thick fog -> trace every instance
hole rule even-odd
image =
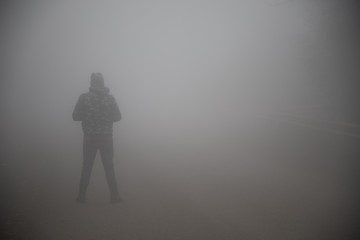
[[[292,101],[299,105],[320,104],[315,95],[320,93],[314,89],[309,70],[327,71],[313,65],[323,61],[329,61],[325,54],[332,54],[323,50],[323,59],[313,60],[313,52],[327,44],[327,38],[340,38],[323,32],[333,23],[321,23],[328,14],[335,14],[345,7],[337,1],[318,2],[306,1],[258,1],[173,1],[169,2],[157,1],[111,1],[71,2],[39,1],[31,3],[21,2],[6,5],[3,29],[5,37],[5,77],[3,86],[8,114],[12,134],[20,138],[33,136],[55,137],[60,141],[68,142],[79,134],[79,127],[69,121],[72,109],[79,94],[87,91],[91,72],[103,72],[107,84],[118,101],[124,116],[119,133],[139,147],[140,141],[169,144],[174,141],[190,141],[193,137],[207,140],[217,138],[218,134],[236,134],[242,128],[251,128],[252,116],[256,114],[271,113],[279,109],[292,107]],[[331,79],[326,75],[320,77]]]
[[[33,171],[32,180],[56,182],[51,175],[68,176],[69,198],[75,197],[82,160],[82,135],[81,124],[72,120],[71,115],[80,94],[88,92],[91,72],[101,72],[110,91],[117,101],[123,118],[119,123],[114,123],[114,149],[119,183],[123,192],[137,191],[133,180],[149,171],[148,181],[156,177],[150,175],[154,172],[178,181],[181,186],[192,186],[185,181],[190,176],[199,181],[204,170],[223,176],[231,175],[231,184],[247,181],[249,189],[258,186],[259,182],[275,179],[265,169],[281,169],[288,172],[289,163],[275,161],[265,154],[261,155],[256,144],[271,147],[271,143],[279,142],[279,149],[287,148],[282,143],[292,142],[270,134],[278,131],[282,116],[299,116],[324,121],[358,124],[358,83],[359,39],[357,22],[358,6],[354,1],[267,0],[221,1],[210,0],[156,1],[135,0],[131,1],[16,1],[2,4],[1,15],[2,49],[1,110],[2,125],[1,129],[4,163]],[[321,144],[305,152],[327,147],[327,141],[344,144],[336,136],[358,135],[352,130],[344,131],[322,125],[312,126],[300,132],[324,132],[331,135],[310,137],[313,141],[319,140]],[[95,185],[104,177],[100,165],[95,165],[92,184],[105,189],[98,192],[107,194],[106,185]],[[289,174],[294,178],[308,178],[296,167],[292,167]],[[243,148],[252,150],[253,158],[240,157]],[[330,173],[326,181],[336,181],[329,166]],[[327,164],[326,158],[320,158],[317,166]],[[302,151],[293,146],[300,161]],[[286,174],[280,172],[282,182],[286,181]],[[343,190],[336,189],[330,194],[339,194]],[[241,165],[226,163],[230,159]],[[203,183],[202,188],[210,188],[209,184]],[[262,232],[260,228],[254,227],[253,231]],[[132,177],[127,171],[132,167]],[[36,171],[49,172],[42,175]],[[310,232],[316,230],[304,227]],[[38,226],[37,232],[44,231]]]
[[[212,139],[223,132],[236,134],[239,129],[251,123],[247,116],[271,110],[291,100],[293,94],[305,88],[303,68],[304,48],[313,29],[311,12],[306,11],[306,4],[263,1],[194,1],[180,1],[162,2],[133,1],[49,2],[38,2],[30,3],[20,2],[8,6],[8,23],[4,29],[7,37],[6,53],[10,55],[8,69],[11,79],[5,83],[11,125],[16,127],[13,133],[29,137],[35,133],[37,137],[62,135],[57,140],[68,142],[80,134],[79,126],[71,122],[70,116],[79,94],[88,91],[90,74],[99,71],[103,73],[106,83],[118,101],[124,116],[119,133],[127,138],[136,138],[136,148],[141,141],[168,143],[175,141],[191,141],[191,138]]]

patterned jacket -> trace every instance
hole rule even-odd
[[[109,94],[109,89],[105,87],[100,89],[94,88],[90,88],[89,92],[82,94],[79,98],[72,115],[74,121],[82,121],[82,125],[83,133],[87,135],[104,134],[112,134],[113,121],[114,122],[120,121],[121,115],[119,108],[115,99],[112,95]]]

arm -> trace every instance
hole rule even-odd
[[[80,96],[77,103],[76,104],[73,112],[72,117],[74,121],[82,121],[83,119],[83,105],[81,100],[81,96]]]
[[[113,121],[115,122],[120,121],[122,117],[117,103],[114,97],[113,110]]]

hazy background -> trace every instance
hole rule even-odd
[[[221,166],[222,157],[235,159],[239,146],[262,138],[263,134],[270,131],[273,122],[265,119],[283,114],[311,117],[319,120],[360,124],[358,112],[359,48],[359,28],[358,24],[359,6],[356,1],[330,0],[264,0],[140,1],[9,1],[1,4],[1,125],[2,165],[16,163],[18,168],[41,169],[47,173],[38,177],[40,181],[48,181],[53,174],[69,175],[72,194],[76,192],[81,164],[82,133],[80,123],[72,121],[71,115],[78,96],[88,90],[91,72],[102,72],[112,95],[117,99],[124,120],[114,125],[115,155],[125,162],[119,166],[119,179],[124,180],[123,189],[131,188],[130,180],[120,174],[127,171],[126,162],[137,161],[139,167],[157,169],[170,175],[184,162],[198,162],[199,170],[210,161],[217,162],[214,166]],[[184,172],[193,170],[196,177],[197,168],[182,167],[177,174],[179,180]],[[243,163],[253,169],[262,168],[262,161],[258,164]],[[138,160],[149,155],[149,161]],[[272,137],[269,142],[278,140]]]
[[[124,116],[119,133],[137,146],[142,141],[156,142],[187,141],[193,138],[208,139],[217,138],[218,134],[236,134],[242,128],[249,128],[253,119],[249,116],[289,109],[303,109],[316,108],[322,111],[343,116],[353,112],[358,100],[354,84],[359,75],[356,65],[359,58],[356,10],[354,1],[304,1],[259,0],[255,1],[42,1],[18,1],[2,5],[2,80],[3,116],[6,120],[5,129],[10,130],[9,140],[28,144],[28,139],[36,135],[37,141],[53,138],[66,144],[75,144],[80,134],[79,124],[71,123],[71,112],[79,94],[87,91],[90,73],[99,71],[103,73],[107,84],[118,101]],[[343,110],[347,103],[349,110]]]

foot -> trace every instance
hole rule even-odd
[[[111,196],[110,202],[113,203],[118,203],[122,201],[121,197],[117,195],[118,196]]]
[[[85,195],[81,195],[81,194],[77,197],[76,202],[84,204],[85,202],[86,204]]]

